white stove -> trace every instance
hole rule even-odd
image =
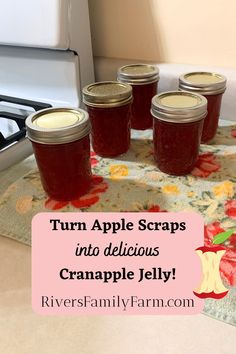
[[[19,1],[13,0],[0,0],[1,9],[0,16],[0,151],[0,171],[26,157],[32,152],[31,145],[25,137],[24,120],[32,111],[52,106],[59,107],[79,107],[81,103],[81,91],[84,86],[94,81],[94,73],[89,18],[88,4],[87,0],[23,0]]]

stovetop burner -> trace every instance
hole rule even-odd
[[[50,104],[8,96],[0,95],[0,171],[21,160],[28,156],[32,153],[31,145],[26,138],[26,132],[25,121],[29,114],[35,111],[39,111],[39,110],[52,107]]]
[[[21,110],[25,113],[19,114],[0,110],[0,119],[3,118],[16,122],[18,129],[18,131],[9,136],[5,137],[4,136],[1,131],[1,120],[0,123],[0,150],[25,137],[26,134],[25,121],[28,115],[25,111]],[[28,107],[32,108],[35,112],[42,109],[51,107],[51,105],[40,102],[37,102],[23,99],[19,98],[0,95],[0,102],[9,103],[13,105]]]

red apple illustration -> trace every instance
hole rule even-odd
[[[223,284],[219,271],[221,258],[222,258],[226,251],[225,247],[219,245],[225,241],[235,232],[231,230],[218,234],[214,237],[213,242],[213,246],[209,247],[205,246],[200,247],[196,249],[196,252],[200,258],[202,266],[202,277],[201,282],[197,289],[193,290],[195,295],[200,298],[209,298],[220,299],[226,296],[228,292],[228,290]]]

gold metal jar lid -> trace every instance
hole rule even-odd
[[[88,106],[105,108],[122,106],[128,104],[132,99],[132,88],[129,84],[122,83],[115,81],[106,81],[102,82],[99,82],[88,85],[83,88],[83,102]]]
[[[146,64],[130,64],[132,65],[127,65],[122,67],[118,69],[118,73],[117,76],[119,81],[134,85],[139,85],[156,82],[159,81],[159,70],[157,66]]]
[[[151,112],[154,118],[165,121],[169,122],[178,123],[187,123],[197,121],[202,119],[206,117],[207,113],[207,102],[206,98],[198,94],[194,94],[189,92],[183,91],[170,91],[161,93],[153,97],[152,102]]]
[[[44,144],[62,144],[72,142],[78,140],[82,138],[90,133],[90,124],[89,117],[87,112],[81,109],[57,108],[47,108],[49,109],[44,109],[31,114],[26,120],[26,126],[28,137],[31,141]]]
[[[179,87],[181,90],[185,90],[205,95],[212,95],[219,94],[224,92],[226,88],[226,77],[220,74],[208,72],[190,72],[192,73],[187,73],[179,77]]]

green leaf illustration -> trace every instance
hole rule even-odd
[[[233,230],[227,230],[227,231],[217,234],[213,239],[213,244],[221,244],[225,242],[234,232]]]

